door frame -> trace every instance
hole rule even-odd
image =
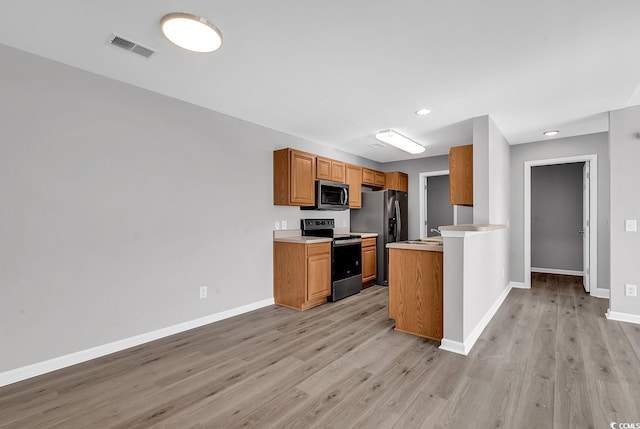
[[[597,154],[590,154],[567,157],[548,159],[529,161],[524,161],[524,273],[524,282],[525,288],[531,288],[531,168],[536,166],[553,165],[581,162],[589,163],[590,172],[589,185],[590,192],[589,211],[590,217],[589,240],[589,288],[591,296],[600,296],[596,292],[598,288],[597,281],[597,239],[598,217],[597,218],[598,198],[597,189],[598,181]]]
[[[425,228],[425,221],[426,213],[425,208],[426,204],[425,197],[425,191],[427,183],[427,178],[435,176],[447,176],[451,173],[448,169],[446,170],[440,170],[436,171],[426,172],[419,173],[419,191],[420,219],[420,239],[424,239],[427,238],[427,232]],[[457,224],[457,207],[455,204],[453,207],[454,212],[453,215],[453,225]]]

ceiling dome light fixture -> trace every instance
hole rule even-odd
[[[418,154],[423,152],[426,150],[425,147],[410,139],[402,135],[391,129],[386,129],[388,130],[379,131],[375,136],[378,140],[396,147],[402,150],[411,154]]]
[[[163,34],[173,43],[180,47],[191,51],[203,53],[212,52],[220,48],[222,44],[222,36],[220,31],[211,23],[204,18],[186,13],[171,13],[166,15],[162,18],[160,23]]]
[[[415,114],[419,116],[424,116],[429,114],[432,112],[431,109],[427,108],[422,108],[416,111],[415,110]]]
[[[548,137],[557,135],[558,133],[559,135],[559,130],[548,130],[550,131],[545,131],[543,134]]]

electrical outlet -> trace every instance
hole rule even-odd
[[[280,230],[280,223],[279,221],[275,221],[275,230]]]
[[[287,222],[286,220],[282,220],[281,223],[282,229],[285,230],[287,229]]]
[[[626,296],[635,297],[637,296],[637,285],[631,284],[625,284],[625,294]]]
[[[204,286],[200,287],[200,299],[204,299],[207,298],[207,294],[208,290],[207,286]]]
[[[626,219],[625,222],[625,231],[628,232],[637,232],[637,220],[635,219]]]

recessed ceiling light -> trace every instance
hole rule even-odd
[[[432,112],[431,109],[425,108],[421,108],[415,112],[416,115],[423,116],[430,114]]]
[[[558,134],[559,134],[559,130],[548,130],[550,131],[545,131],[543,134],[546,136],[554,136]]]
[[[411,154],[417,154],[421,153],[425,151],[425,147],[402,135],[391,129],[380,131],[375,136],[378,140],[396,147]]]
[[[211,23],[204,18],[186,13],[171,13],[164,16],[161,20],[161,28],[163,33],[170,41],[178,46],[191,51],[204,53],[207,52],[212,52],[220,48],[222,44],[222,36],[220,31]]]

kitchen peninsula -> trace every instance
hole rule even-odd
[[[442,349],[466,355],[495,313],[510,290],[500,252],[507,248],[503,243],[508,240],[506,225],[473,225],[440,226],[442,237],[431,237],[425,240],[415,240],[387,244],[390,253],[389,306],[389,318],[396,320],[396,330],[440,341]]]
[[[439,341],[443,338],[443,249],[441,236],[435,239],[390,243],[386,245],[389,250],[389,317],[396,322],[396,330]]]

